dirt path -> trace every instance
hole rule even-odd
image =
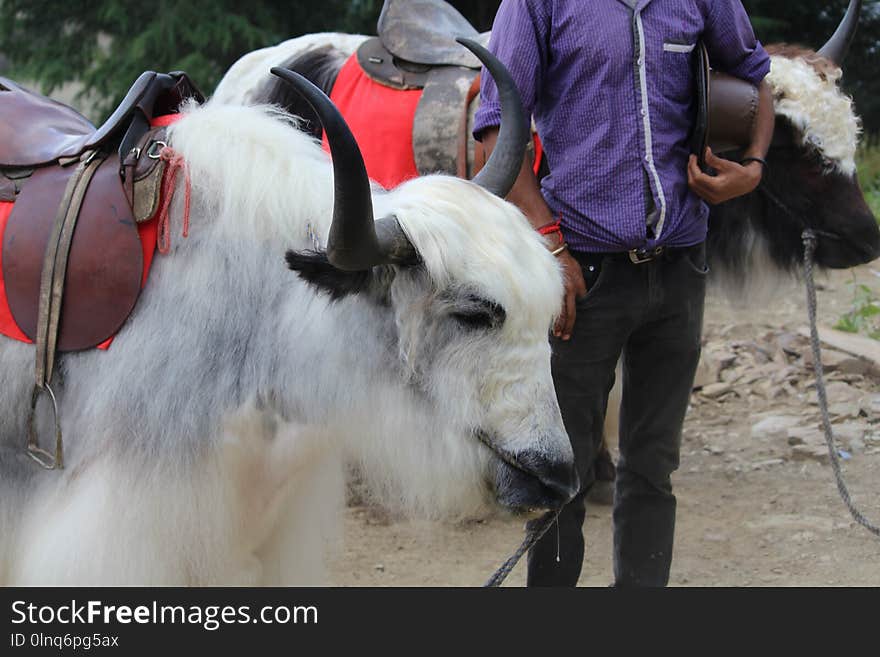
[[[822,445],[808,362],[803,359],[807,343],[795,333],[806,324],[802,289],[794,287],[776,294],[771,302],[747,309],[733,307],[717,295],[710,296],[706,316],[706,386],[693,395],[683,438],[681,467],[674,479],[679,507],[671,585],[716,586],[880,586],[880,541],[852,522],[837,493]],[[480,585],[522,540],[522,521],[511,517],[452,526],[390,520],[377,510],[354,506],[346,511],[346,547],[332,565],[333,580],[339,585]],[[873,522],[880,523],[880,389],[876,378],[861,371],[858,364],[832,355],[829,396],[845,454],[844,471],[854,500]],[[610,507],[591,505],[586,521],[587,555],[580,586],[604,586],[612,582]],[[825,279],[819,297],[821,322],[831,324],[850,307],[852,272],[837,272]],[[877,263],[854,270],[859,281],[880,290]],[[519,564],[505,585],[524,585],[524,566]]]

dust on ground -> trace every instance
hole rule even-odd
[[[719,294],[710,294],[706,310],[703,360],[684,428],[680,470],[673,476],[678,508],[675,550],[670,584],[692,586],[880,586],[880,541],[854,522],[839,497],[821,431],[807,340],[798,333],[807,326],[803,287],[794,284],[777,292],[770,301],[745,308],[733,306]],[[332,581],[337,585],[398,586],[480,586],[523,539],[523,520],[509,517],[451,525],[390,519],[381,509],[353,506],[346,509],[345,546],[331,564]],[[854,503],[876,524],[880,523],[880,383],[876,367],[844,353],[826,349],[823,357],[834,424],[844,472]],[[585,527],[587,550],[580,586],[607,586],[612,580],[610,507],[592,503],[588,506]],[[821,324],[832,325],[851,307],[853,279],[880,290],[880,265],[876,263],[844,272],[834,272],[820,280],[819,311]],[[525,582],[524,559],[509,576],[505,586],[522,586]]]

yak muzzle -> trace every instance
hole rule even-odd
[[[559,509],[572,499],[579,491],[580,484],[573,460],[560,461],[549,459],[546,455],[528,451],[517,454],[515,465],[499,459],[495,480],[496,499],[500,505],[511,510],[522,511],[533,509]]]

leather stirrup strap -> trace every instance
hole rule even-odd
[[[458,178],[468,179],[472,177],[468,175],[468,158],[469,128],[470,107],[476,96],[480,93],[481,83],[481,74],[477,74],[471,84],[467,93],[464,108],[458,143],[457,174]],[[476,171],[473,171],[472,175],[476,175]]]
[[[93,150],[85,156],[68,182],[57,213],[45,252],[41,278],[36,340],[36,384],[41,387],[49,383],[52,378],[68,258],[74,232],[86,191],[96,171],[104,159]]]
[[[63,469],[62,439],[55,395],[49,386],[53,374],[68,258],[77,221],[86,192],[95,173],[106,157],[99,156],[97,150],[86,153],[67,183],[47,244],[42,269],[35,344],[36,348],[35,387],[32,399],[29,427],[28,453],[41,465],[48,469]],[[37,397],[43,391],[47,392],[53,403],[56,431],[56,447],[54,456],[39,448],[34,425],[34,419]]]

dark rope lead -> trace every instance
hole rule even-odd
[[[868,521],[852,502],[841,472],[838,454],[835,444],[829,414],[817,325],[817,306],[815,286],[813,278],[813,257],[817,244],[817,237],[814,231],[807,229],[801,234],[804,245],[804,266],[812,353],[817,387],[817,393],[825,438],[839,493],[855,521],[880,538],[880,529]]]
[[[546,513],[533,523],[528,523],[532,527],[528,528],[526,537],[520,547],[498,568],[484,585],[484,587],[499,587],[526,552],[531,549],[557,520],[560,510],[553,510]]]

